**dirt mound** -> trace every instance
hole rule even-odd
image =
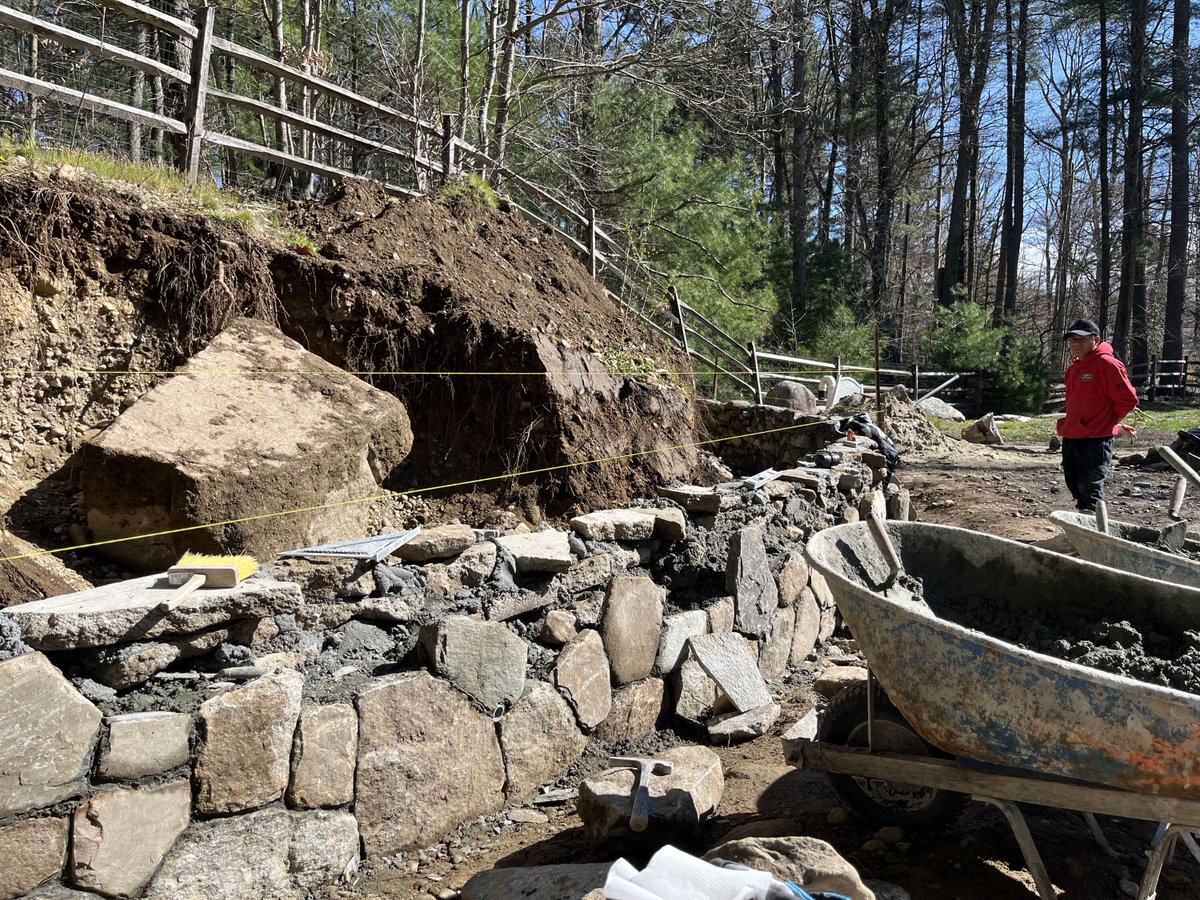
[[[847,417],[863,411],[870,413],[874,421],[880,425],[902,455],[919,455],[935,452],[957,451],[966,446],[964,442],[955,439],[941,432],[912,400],[904,386],[899,386],[881,393],[882,422],[876,408],[873,393],[869,395],[856,394],[838,403],[831,411],[831,415]]]
[[[237,222],[209,215],[196,201],[156,196],[131,183],[107,182],[67,167],[54,172],[22,162],[0,166],[0,469],[0,476],[44,492],[51,479],[62,484],[49,493],[69,498],[76,488],[75,452],[129,406],[238,315],[266,320],[335,365],[368,373],[369,382],[402,398],[409,410],[418,442],[393,487],[409,489],[449,484],[502,504],[518,504],[526,518],[624,502],[662,478],[687,477],[696,460],[695,450],[648,452],[695,440],[690,398],[672,381],[652,373],[687,368],[671,346],[622,315],[556,236],[527,223],[512,208],[478,209],[461,200],[451,208],[429,200],[396,200],[367,185],[348,186],[321,203],[292,204],[289,225],[307,231],[316,249],[284,233],[250,233]],[[10,515],[11,531],[42,546],[60,546],[83,521],[77,509],[62,508],[53,527],[21,520],[19,503]]]

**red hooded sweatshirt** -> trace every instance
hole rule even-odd
[[[1117,424],[1138,405],[1138,397],[1122,362],[1114,357],[1111,345],[1102,341],[1094,350],[1083,357],[1072,361],[1065,373],[1066,395],[1066,415],[1057,421],[1057,433],[1066,438],[1109,438],[1116,434]]]

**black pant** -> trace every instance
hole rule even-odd
[[[1114,449],[1114,438],[1102,438],[1062,439],[1062,467],[1067,486],[1076,503],[1079,510],[1094,510],[1096,502],[1104,499],[1104,486]]]

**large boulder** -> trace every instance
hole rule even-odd
[[[538,786],[558,776],[577,760],[587,746],[587,738],[579,731],[571,707],[548,683],[530,680],[524,694],[509,713],[500,721],[500,740],[507,771],[507,792],[510,799],[521,799],[533,793]]]
[[[333,807],[348,804],[353,798],[354,769],[357,752],[358,723],[354,708],[348,704],[331,704],[304,709],[299,719],[293,757],[291,782],[287,794],[289,805],[299,808]]]
[[[189,738],[192,726],[192,718],[189,714],[157,711],[116,715],[106,720],[108,736],[102,747],[97,773],[104,779],[136,779],[161,773],[186,764],[189,759]]]
[[[525,687],[528,648],[524,641],[503,625],[453,614],[421,629],[421,643],[434,670],[488,710],[508,707],[520,697]]]
[[[0,663],[0,761],[0,818],[51,805],[82,792],[100,730],[101,712],[80,694],[41,653],[29,653]]]
[[[186,551],[211,552],[237,551],[268,557],[285,548],[313,545],[361,533],[361,506],[336,502],[372,495],[411,449],[412,435],[405,407],[395,398],[325,362],[265,323],[244,319],[234,321],[178,372],[143,396],[100,435],[82,447],[80,481],[88,524],[98,541],[217,523],[229,523],[104,546],[102,552],[131,567],[149,570],[171,565]],[[246,520],[254,515],[303,509],[293,514]],[[269,372],[261,376],[229,377],[247,370]]]
[[[784,380],[774,384],[764,398],[764,404],[790,409],[803,414],[812,415],[817,412],[818,402],[816,397],[811,390],[800,382]]]
[[[665,590],[646,576],[625,576],[613,580],[607,595],[601,624],[604,646],[609,658],[614,684],[621,685],[648,677],[652,672],[658,652],[665,598]]]

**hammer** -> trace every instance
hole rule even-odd
[[[670,775],[673,770],[673,763],[669,761],[645,758],[610,757],[607,764],[611,767],[637,770],[629,826],[635,832],[645,831],[648,825],[650,799],[649,790],[649,780],[651,775]]]

